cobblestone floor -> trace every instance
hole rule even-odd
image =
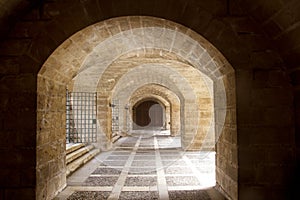
[[[119,199],[126,200],[158,199],[165,200],[182,199],[187,200],[191,199],[214,200],[221,200],[226,199],[212,187],[215,185],[215,152],[201,151],[195,152],[183,151],[180,147],[180,138],[163,135],[146,133],[148,134],[135,134],[130,137],[120,139],[112,150],[108,152],[102,152],[94,159],[74,173],[68,179],[68,186],[54,199],[66,199],[70,200],[87,199],[106,199],[115,200]]]

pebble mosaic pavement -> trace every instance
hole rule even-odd
[[[156,132],[142,132],[138,134],[136,133],[131,136],[122,138],[115,144],[113,150],[101,153],[96,157],[69,177],[67,181],[69,185],[54,199],[81,200],[103,199],[116,200],[150,200],[154,199],[169,200],[177,199],[192,200],[225,200],[225,198],[212,187],[215,185],[215,152],[203,151],[183,151],[180,146],[180,138],[160,134]]]

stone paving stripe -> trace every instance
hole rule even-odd
[[[104,174],[92,174],[88,177],[118,177],[121,175],[117,174],[109,174],[111,175],[106,174],[102,175]]]
[[[135,187],[131,186],[124,186],[122,190],[123,191],[157,191],[157,186],[146,186],[148,187],[142,186],[133,186]]]
[[[111,194],[108,198],[108,200],[118,200],[121,193],[122,189],[124,186],[131,164],[133,161],[140,142],[141,140],[141,136],[137,141],[134,147],[132,152],[129,157],[122,171],[116,184],[115,184]]]
[[[209,188],[206,186],[199,186],[201,185],[197,186],[193,186],[189,185],[190,186],[168,186],[168,190],[171,191],[180,191],[195,190],[203,190]]]
[[[169,200],[169,197],[167,183],[165,177],[162,161],[160,155],[158,143],[156,137],[154,137],[155,151],[156,159],[157,175],[157,182],[159,194],[159,199],[164,200]]]
[[[167,185],[170,186],[186,186],[184,185],[196,186],[200,185],[200,183],[198,179],[193,175],[185,176],[174,176],[176,175],[172,176],[165,177],[167,182]]]
[[[157,176],[156,172],[155,174],[128,174],[128,177],[156,177]]]
[[[111,186],[100,186],[102,187],[96,186],[69,186],[68,188],[73,191],[112,191],[113,187]]]

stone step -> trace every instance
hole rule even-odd
[[[74,151],[75,151],[80,148],[85,146],[85,144],[83,143],[78,143],[72,144],[74,143],[70,144],[67,144],[66,147],[66,154],[68,154]]]
[[[67,170],[66,175],[68,176],[75,171],[80,167],[96,156],[100,151],[99,149],[94,149],[89,152],[88,152],[79,158],[75,160],[67,165]]]
[[[122,136],[118,135],[114,135],[112,138],[112,143],[114,143]]]
[[[80,146],[82,147],[66,155],[66,164],[70,163],[81,156],[85,154],[91,150],[95,148],[94,147],[91,143],[91,145],[85,146],[86,145]]]

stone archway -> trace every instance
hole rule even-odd
[[[171,137],[172,136],[176,136],[180,135],[180,101],[178,97],[178,96],[171,91],[164,87],[160,86],[156,84],[149,84],[151,85],[146,85],[138,89],[132,94],[128,104],[130,109],[130,105],[134,105],[138,102],[144,99],[153,99],[151,98],[157,99],[163,103],[166,107],[166,129],[171,131],[170,132]],[[129,127],[132,127],[130,118],[128,122]],[[132,116],[132,113],[129,112],[128,116]]]
[[[38,143],[37,158],[37,174],[45,169],[49,161],[57,163],[58,169],[47,177],[47,181],[37,178],[38,192],[46,188],[53,188],[54,192],[61,190],[66,185],[65,172],[64,151],[64,143],[65,139],[64,132],[64,94],[66,87],[74,91],[96,91],[99,77],[112,62],[114,60],[125,53],[138,49],[144,50],[153,48],[160,49],[163,55],[165,51],[175,54],[187,64],[192,66],[210,78],[213,82],[214,102],[215,122],[213,127],[216,131],[216,138],[222,138],[217,141],[217,146],[226,145],[229,151],[237,151],[236,144],[230,144],[223,142],[222,134],[225,130],[230,132],[231,135],[236,135],[235,108],[234,100],[235,96],[235,87],[234,72],[231,66],[217,50],[208,42],[203,38],[194,32],[178,24],[165,20],[149,17],[124,17],[110,20],[96,24],[84,29],[84,37],[81,32],[74,35],[63,43],[47,60],[40,71],[38,77],[38,111],[37,118],[39,129],[37,135],[46,134],[48,130],[57,131],[57,140],[49,144]],[[226,170],[226,166],[221,165],[222,161],[228,159],[237,161],[223,152],[217,151],[217,172],[217,182],[220,188],[233,198],[237,197],[237,180],[235,179],[237,172],[237,163],[232,163],[231,166],[234,172],[230,173]],[[195,127],[190,123],[189,119],[182,118],[182,130],[187,133],[192,132]],[[196,116],[200,113],[188,106],[183,106],[181,111],[187,116]],[[108,105],[110,99],[101,99],[101,105]],[[117,28],[108,24],[114,24],[114,22],[120,22]],[[50,96],[42,91],[49,91],[49,87],[52,91]],[[211,101],[211,99],[200,99],[200,106],[202,101]],[[186,135],[184,139],[189,140],[190,135]],[[85,45],[81,45],[84,39]],[[209,121],[208,127],[212,126]],[[108,113],[104,108],[103,112]],[[52,107],[53,103],[57,105]]]
[[[165,117],[163,116],[167,113],[165,113],[165,106],[162,106],[161,103],[154,99],[145,99],[133,105],[132,111],[133,125],[133,129],[143,129],[156,130],[156,129],[160,130],[164,127],[165,121]]]

